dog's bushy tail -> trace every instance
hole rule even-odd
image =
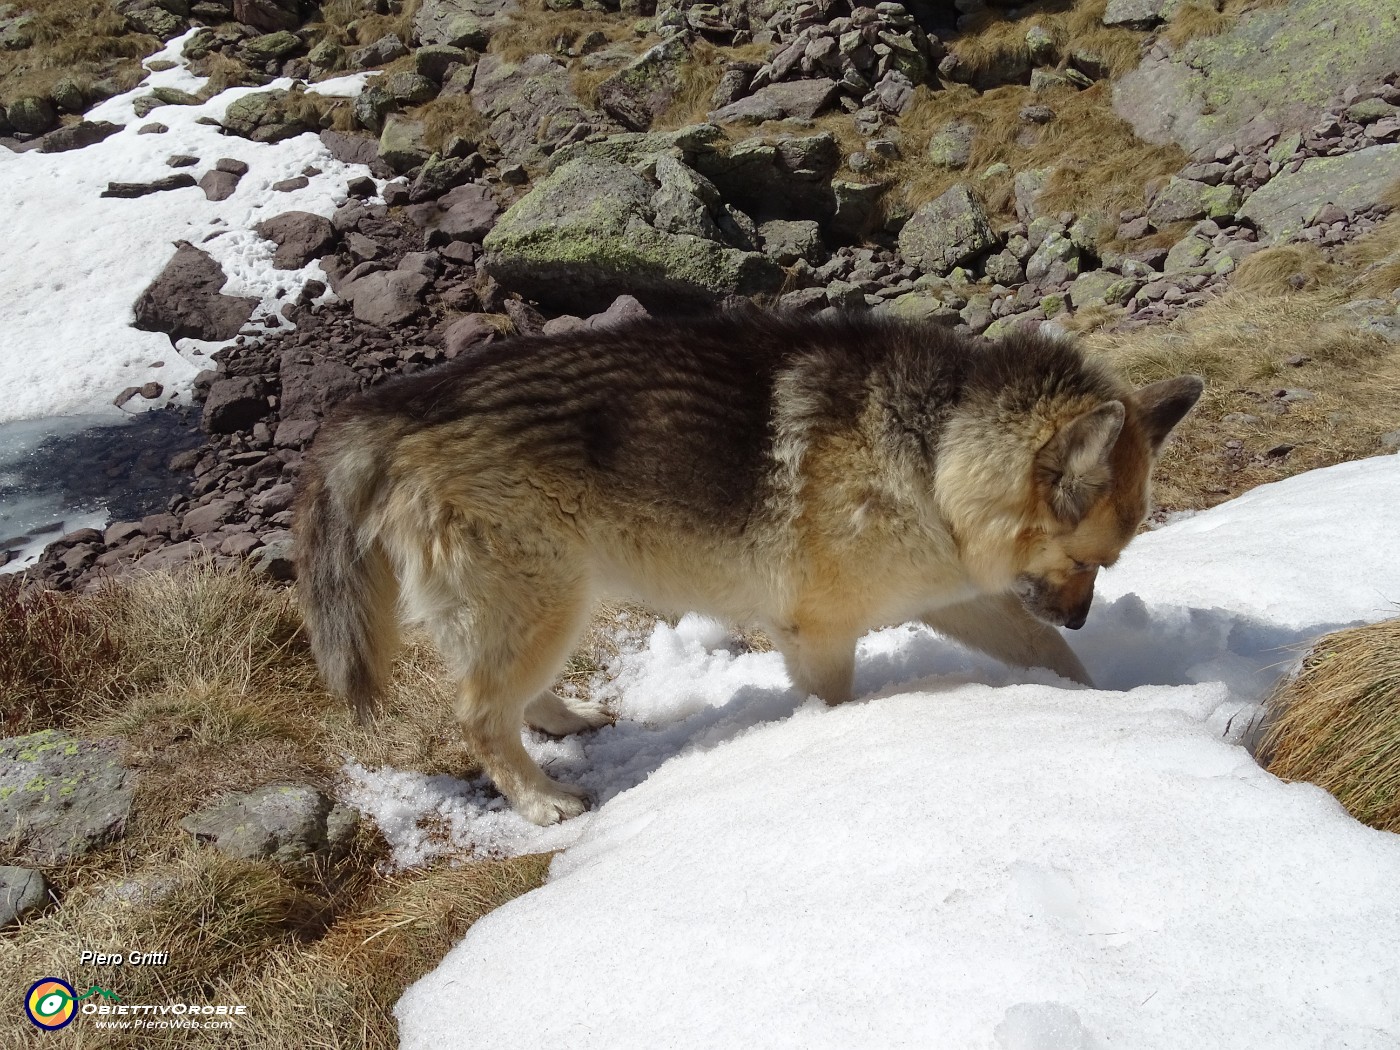
[[[349,700],[361,722],[370,720],[397,648],[398,636],[397,604],[399,587],[392,565],[364,515],[379,477],[378,467],[361,454],[342,455],[333,445],[324,455],[309,457],[295,513],[299,596],[315,659],[328,688]]]

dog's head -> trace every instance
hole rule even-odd
[[[1148,513],[1150,470],[1167,435],[1193,407],[1204,389],[1201,378],[1184,376],[1148,385],[1122,399],[1105,402],[1062,425],[1035,456],[1032,485],[1039,508],[1038,525],[1022,534],[1019,573],[1012,588],[1029,612],[1052,624],[1078,630],[1084,624],[1091,604],[1098,570],[1115,562]]]

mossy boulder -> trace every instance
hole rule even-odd
[[[783,279],[782,270],[764,254],[740,250],[707,238],[657,229],[655,198],[660,188],[633,168],[607,160],[582,157],[562,165],[507,211],[484,240],[486,268],[499,282],[539,300],[582,316],[603,309],[621,293],[660,305],[712,303],[724,297],[776,291]]]
[[[647,131],[657,117],[671,105],[682,86],[680,69],[689,54],[682,37],[676,36],[652,47],[627,66],[610,76],[598,86],[597,95],[599,107],[624,127],[634,131]]]
[[[899,250],[910,263],[926,273],[944,274],[994,247],[998,243],[980,195],[965,184],[958,184],[934,200],[921,206],[904,226],[899,235]]]
[[[258,142],[269,143],[277,142],[305,132],[318,130],[321,115],[314,102],[305,95],[281,90],[274,90],[246,95],[230,104],[225,113],[223,125],[227,132]]]

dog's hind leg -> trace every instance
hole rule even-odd
[[[1036,618],[1011,594],[975,599],[940,608],[924,614],[923,621],[940,633],[1009,664],[1025,667],[1046,667],[1063,677],[1087,685],[1093,685],[1090,677],[1077,656],[1054,627]]]
[[[602,706],[591,701],[571,698],[566,700],[551,690],[546,690],[534,698],[526,708],[525,720],[528,725],[545,733],[555,736],[563,736],[598,728],[611,722],[611,718]]]
[[[584,790],[549,779],[524,749],[520,733],[525,715],[552,682],[582,630],[587,606],[585,588],[546,581],[536,574],[530,576],[528,593],[524,581],[501,581],[511,593],[494,595],[495,601],[477,593],[459,615],[436,616],[430,624],[441,650],[458,671],[456,713],[467,743],[491,779],[517,812],[537,824],[547,825],[581,814],[586,807]]]
[[[790,679],[797,688],[807,694],[817,696],[830,705],[845,703],[854,696],[854,659],[856,636],[851,631],[800,625],[795,628],[781,629],[774,632],[774,640],[782,654]]]

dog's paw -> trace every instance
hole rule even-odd
[[[586,792],[581,787],[549,780],[546,787],[524,794],[513,801],[513,807],[523,817],[540,826],[549,826],[580,815],[588,808]]]
[[[611,717],[601,704],[589,699],[563,698],[551,692],[546,692],[534,700],[525,712],[526,722],[534,728],[553,736],[563,736],[598,728],[611,722]]]

